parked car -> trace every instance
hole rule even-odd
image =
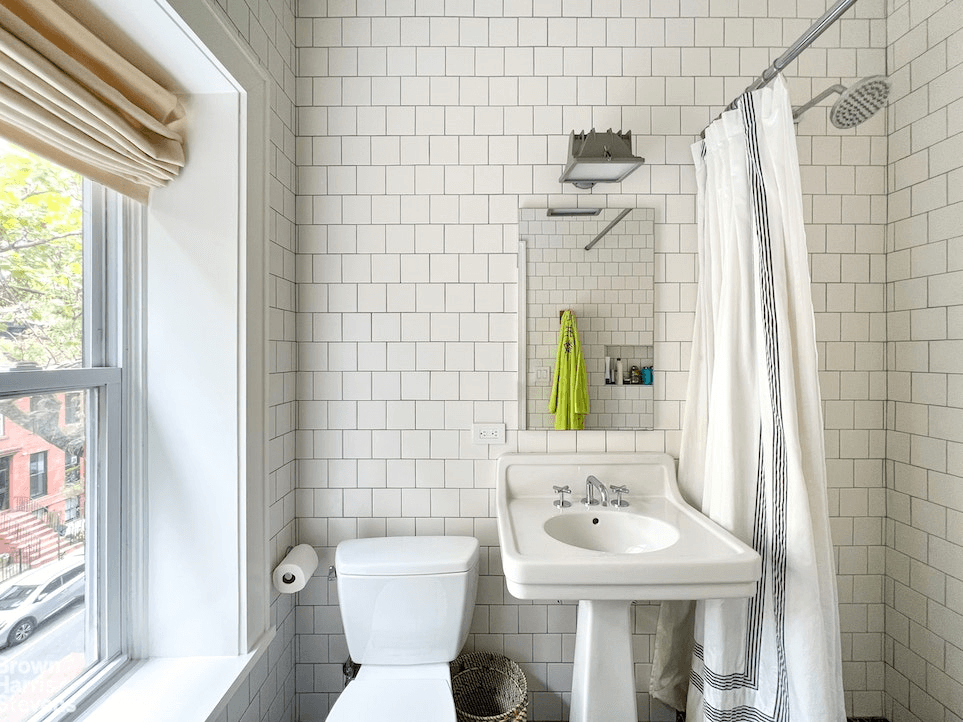
[[[54,614],[85,596],[85,564],[83,556],[73,556],[35,568],[13,578],[0,587],[0,641],[5,637],[7,646],[13,646],[27,640],[39,625]]]

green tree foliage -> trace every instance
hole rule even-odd
[[[82,177],[13,146],[0,147],[0,355],[0,365],[35,364],[42,368],[59,368],[78,365],[81,359],[83,280],[82,265]]]
[[[82,177],[25,151],[0,141],[0,370],[10,367],[62,368],[79,365],[82,358],[82,332],[83,318]],[[32,410],[12,399],[0,399],[0,415],[71,454],[83,455],[85,437],[82,431],[66,431],[60,424],[62,394],[41,397]]]

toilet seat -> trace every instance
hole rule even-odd
[[[359,678],[350,683],[341,694],[327,717],[328,722],[455,722],[456,716],[451,687],[447,680],[427,678],[402,678],[365,680]]]

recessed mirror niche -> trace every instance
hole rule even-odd
[[[605,208],[592,215],[557,215],[574,209],[519,209],[519,423],[523,429],[555,429],[555,418],[549,409],[562,310],[574,310],[587,372],[590,410],[585,417],[585,429],[651,429],[654,424],[654,391],[651,381],[654,335],[654,209]],[[613,369],[606,370],[607,357],[614,368],[616,359],[621,359],[625,379],[616,379]],[[640,371],[632,375],[632,366]]]

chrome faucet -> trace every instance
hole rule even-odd
[[[602,506],[608,506],[608,493],[604,484],[597,478],[593,475],[589,475],[586,480],[586,497],[580,501],[587,506],[592,506],[599,505],[600,501]],[[600,498],[596,498],[596,492],[597,490]]]

